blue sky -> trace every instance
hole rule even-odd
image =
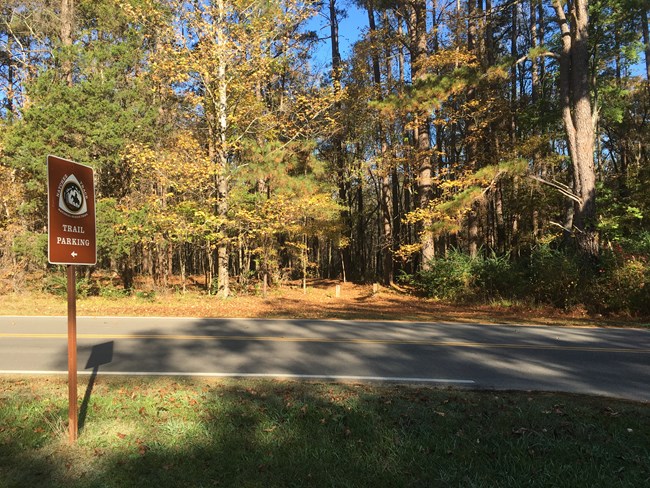
[[[368,24],[367,13],[355,6],[351,0],[338,0],[337,5],[338,8],[346,11],[346,16],[339,21],[339,38],[341,55],[343,59],[350,58],[353,43],[358,40],[364,30],[368,28]],[[315,67],[322,69],[328,69],[331,65],[331,55],[330,30],[327,6],[325,4],[323,13],[316,16],[307,23],[307,29],[316,31],[319,38],[324,38],[319,47],[314,55]]]

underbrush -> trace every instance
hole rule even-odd
[[[473,258],[457,250],[431,261],[427,269],[405,280],[415,285],[429,297],[464,303],[473,302],[488,303],[511,301],[536,305],[550,305],[559,309],[568,310],[581,306],[591,313],[642,316],[650,315],[650,261],[647,255],[629,254],[619,248],[605,251],[597,263],[587,261],[573,253],[540,245],[526,256],[518,257],[480,254]]]

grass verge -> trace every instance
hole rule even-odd
[[[475,392],[400,386],[349,385],[279,381],[98,377],[81,404],[86,413],[78,444],[71,446],[66,443],[67,389],[64,377],[0,377],[0,487],[46,486],[51,487],[210,486],[265,487],[280,486],[422,486],[507,487],[562,486],[573,487],[648,486],[650,479],[650,406],[646,404],[563,394]],[[82,382],[79,395],[83,397],[85,386]]]

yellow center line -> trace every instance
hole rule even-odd
[[[650,354],[650,349],[613,347],[573,346],[530,344],[496,343],[457,341],[438,341],[387,339],[366,339],[309,337],[246,336],[216,335],[154,334],[78,334],[77,339],[92,339],[157,340],[224,341],[280,342],[307,343],[330,343],[370,345],[376,344],[385,345],[406,345],[448,347],[483,348],[498,348],[544,350],[573,351]],[[0,338],[35,339],[67,339],[67,334],[63,333],[0,333]]]

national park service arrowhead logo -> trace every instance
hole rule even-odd
[[[58,187],[58,208],[60,212],[69,217],[76,218],[81,218],[88,215],[87,200],[86,192],[82,183],[76,178],[74,174],[64,175]]]

